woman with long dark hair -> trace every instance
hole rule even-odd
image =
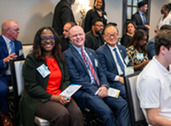
[[[134,70],[142,70],[144,67],[149,61],[147,54],[147,47],[146,42],[147,44],[148,38],[147,33],[143,30],[140,29],[136,31],[134,35],[130,41],[130,45],[127,49],[127,53],[128,57],[134,68]]]
[[[66,87],[70,85],[69,75],[66,63],[63,55],[61,51],[60,43],[57,35],[54,30],[50,27],[44,27],[39,29],[35,36],[32,53],[29,54],[26,58],[23,66],[24,88],[25,86],[20,102],[19,107],[20,119],[23,126],[34,126],[34,116],[36,115],[40,117],[49,121],[51,126],[83,126],[83,120],[82,115],[80,110],[72,98],[67,99],[65,96],[59,95]]]
[[[125,46],[127,48],[129,45],[130,41],[134,34],[136,29],[136,26],[134,22],[131,21],[127,23],[126,26],[125,34],[123,36],[121,40],[121,44]]]
[[[99,18],[103,21],[104,27],[107,23],[107,15],[105,11],[105,1],[103,0],[94,0],[94,4],[93,9],[89,10],[86,15],[84,25],[84,29],[85,33],[91,30],[92,25],[92,21],[97,18]]]

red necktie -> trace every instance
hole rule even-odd
[[[81,50],[82,56],[86,65],[90,71],[93,76],[95,81],[96,81],[96,82],[99,87],[99,80],[95,70],[94,71],[94,67],[93,66],[84,52],[84,51],[81,47]]]

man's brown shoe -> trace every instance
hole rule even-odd
[[[11,119],[10,120],[9,116],[4,116],[3,118],[2,116],[3,126],[13,126]]]

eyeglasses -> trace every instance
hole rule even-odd
[[[111,34],[109,34],[109,33],[105,35],[110,38],[112,37],[116,37],[118,34],[117,33]]]
[[[21,29],[18,28],[16,29],[11,29],[14,30],[16,32],[17,32]]]
[[[98,24],[95,25],[99,27],[104,27],[104,25]]]
[[[46,40],[54,41],[56,39],[53,37],[48,37],[50,38],[44,37],[43,38],[42,36],[41,41],[48,41]]]

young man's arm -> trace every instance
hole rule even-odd
[[[171,120],[169,120],[163,117],[158,114],[159,112],[159,108],[148,108],[150,109],[146,109],[147,117],[150,124],[154,126],[171,126]]]

